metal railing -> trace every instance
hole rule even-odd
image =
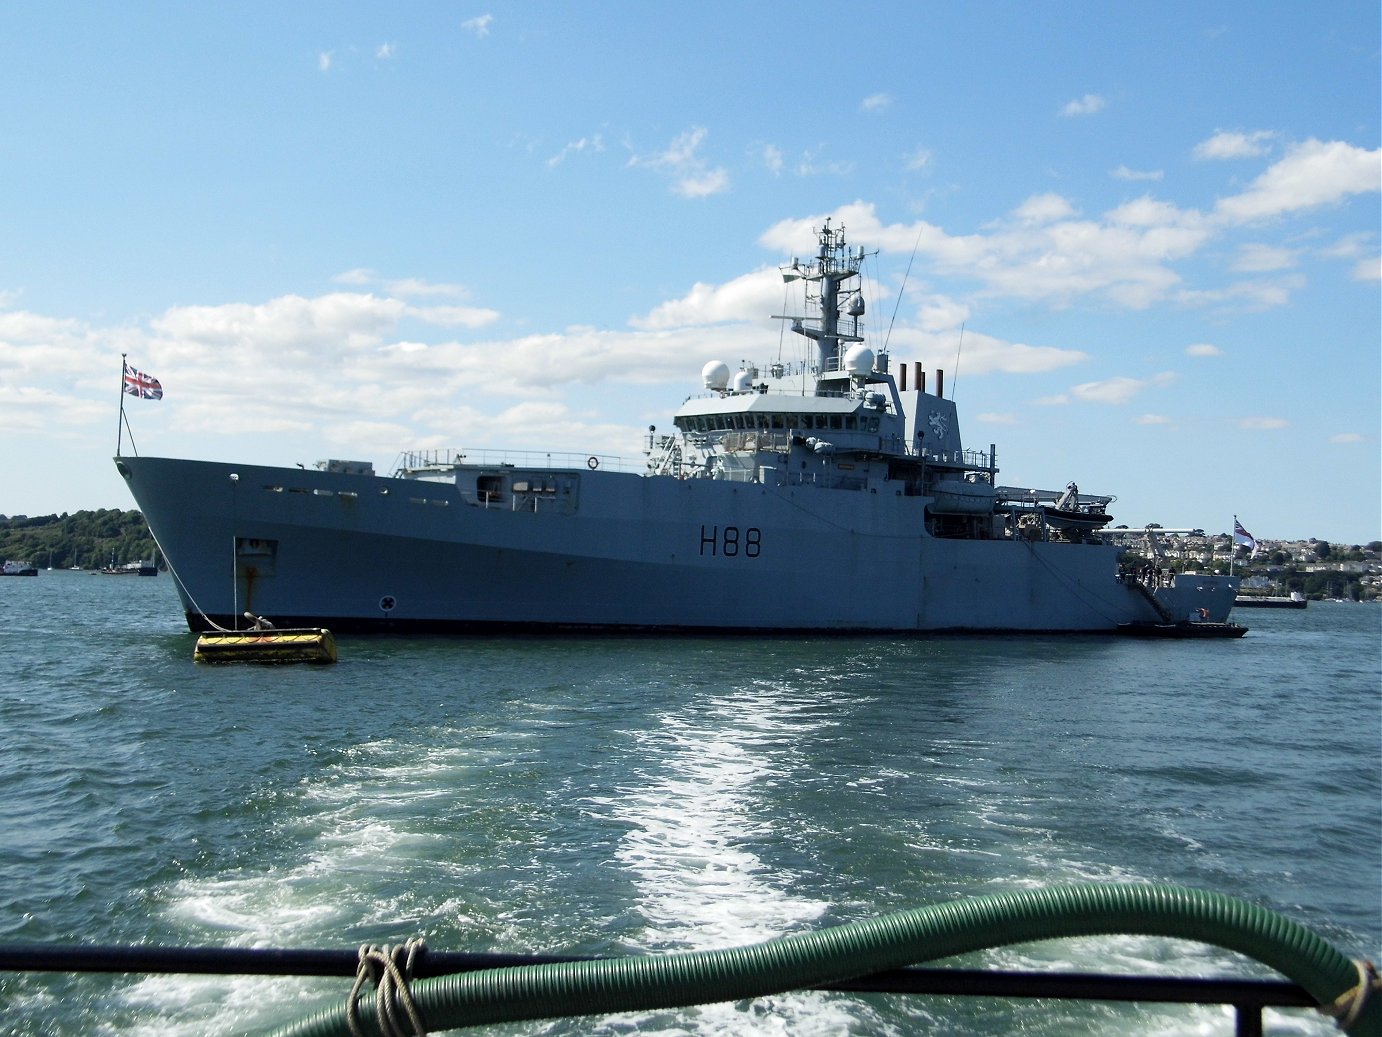
[[[1078,973],[1004,972],[956,968],[914,967],[880,972],[813,988],[830,991],[973,997],[1053,999],[1231,1006],[1235,1015],[1235,1037],[1262,1037],[1263,1011],[1267,1008],[1318,1008],[1317,1003],[1303,987],[1285,980],[1108,975]],[[141,946],[61,946],[16,944],[0,947],[0,971],[23,972],[255,975],[353,978],[359,967],[359,950],[232,948],[172,948]],[[497,953],[448,952],[422,949],[412,971],[417,979],[501,967],[597,960],[595,956],[526,955]]]
[[[515,450],[503,449],[458,450],[449,448],[435,451],[412,451],[401,454],[394,465],[394,475],[404,477],[426,472],[445,472],[461,466],[550,470],[588,470],[642,472],[647,464],[644,460],[632,462],[618,455],[592,454],[573,452]]]

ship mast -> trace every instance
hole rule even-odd
[[[851,253],[845,242],[844,227],[833,231],[828,218],[823,228],[818,232],[819,250],[814,264],[804,269],[794,262],[790,272],[784,272],[784,278],[790,280],[798,277],[819,283],[818,307],[819,313],[818,323],[808,324],[804,318],[793,319],[791,330],[816,341],[818,350],[817,373],[842,369],[844,344],[863,342],[858,332],[859,319],[865,311],[864,301],[857,287],[847,289],[842,286],[852,278],[857,277],[864,255],[863,248]],[[847,298],[846,315],[853,320],[850,330],[841,330],[841,297]]]

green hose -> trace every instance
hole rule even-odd
[[[1303,987],[1321,1004],[1330,1004],[1361,982],[1356,964],[1309,930],[1269,910],[1222,895],[1170,886],[1143,884],[1094,884],[1006,893],[917,909],[739,948],[492,969],[414,981],[409,990],[432,1031],[507,1021],[671,1008],[760,997],[999,946],[1058,938],[1106,934],[1149,935],[1193,940],[1235,951],[1264,963]],[[279,1037],[350,1037],[345,1007],[322,1012],[279,1033]],[[1351,1035],[1382,1037],[1382,997],[1379,993],[1344,1030]],[[361,1023],[371,1035],[379,1032],[373,999],[365,998],[359,1004]]]

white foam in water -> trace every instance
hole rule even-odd
[[[136,1037],[213,1037],[259,1032],[295,1017],[310,1015],[330,1000],[338,1000],[343,1006],[348,988],[339,980],[297,980],[269,977],[150,976],[136,982],[124,995],[125,1004],[140,1011],[139,1021],[118,1032]]]
[[[748,845],[773,838],[780,821],[767,821],[750,804],[759,786],[783,775],[781,743],[815,736],[819,724],[800,716],[801,708],[764,685],[709,701],[700,701],[663,718],[661,731],[641,734],[637,747],[643,783],[599,804],[630,829],[618,848],[616,859],[634,878],[638,891],[637,908],[647,921],[642,943],[658,951],[736,947],[796,932],[819,920],[829,904],[788,892],[793,876],[770,872]],[[660,1015],[618,1016],[601,1027],[601,1032],[635,1032],[655,1019],[658,1034],[768,1034],[832,1035],[862,1028],[878,1034],[896,1032],[869,1007],[817,991],[757,1000],[742,1009],[725,1003],[683,1010],[672,1019]]]
[[[612,816],[630,827],[616,857],[635,877],[640,891],[638,906],[648,921],[647,944],[664,947],[692,941],[697,948],[737,945],[774,937],[819,917],[828,905],[787,893],[785,876],[768,876],[760,859],[744,846],[770,835],[768,822],[750,819],[759,814],[745,805],[756,785],[775,776],[773,764],[755,745],[768,733],[800,734],[788,718],[791,710],[760,691],[715,702],[701,724],[690,710],[665,718],[662,732],[641,734],[640,757],[658,769],[645,772],[643,784],[610,801]]]
[[[239,871],[182,880],[172,887],[165,913],[191,934],[190,940],[232,946],[339,946],[343,930],[374,920],[396,921],[399,905],[379,902],[379,877],[405,866],[411,853],[426,850],[436,837],[409,827],[430,810],[429,802],[465,786],[464,775],[475,767],[478,754],[463,748],[441,748],[377,742],[355,747],[346,754],[348,762],[331,767],[295,790],[299,810],[279,827],[298,836],[303,851],[297,861],[253,873]],[[150,976],[136,982],[122,994],[126,1005],[136,1010],[140,1022],[111,1032],[163,1035],[241,1033],[309,1014],[337,999],[343,1004],[349,984],[342,980],[239,977]]]

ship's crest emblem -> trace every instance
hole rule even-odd
[[[928,423],[937,438],[944,438],[948,431],[948,421],[947,416],[938,411],[932,411],[928,418]]]

